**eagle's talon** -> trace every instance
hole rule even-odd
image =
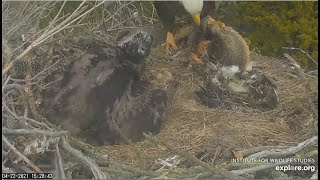
[[[199,65],[203,64],[203,62],[196,54],[192,53],[191,56],[192,61],[196,64]]]
[[[165,43],[166,49],[166,54],[171,54],[171,49],[174,49],[175,50],[179,48],[177,47],[175,38],[172,32],[167,32],[166,45]]]

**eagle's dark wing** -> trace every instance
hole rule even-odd
[[[187,11],[185,9],[179,1],[154,1],[154,5],[158,15],[162,23],[165,30],[171,32],[175,33],[176,29],[178,28],[176,24],[175,23],[175,17],[180,17],[184,15],[188,15]],[[217,15],[216,7],[214,1],[204,1],[202,10],[201,15],[201,19],[204,18],[209,15],[213,18],[216,19]]]
[[[175,18],[176,16],[180,16],[183,14],[187,14],[186,10],[185,10],[180,2],[176,1],[154,1],[154,5],[158,15],[160,19],[165,30],[169,32],[175,33],[178,27],[176,23],[175,25]]]
[[[176,43],[175,36],[174,38],[176,32],[179,28],[179,24],[177,24],[175,20],[177,16],[178,17],[182,17],[188,15],[187,11],[185,9],[182,4],[178,1],[154,1],[154,5],[158,15],[161,21],[165,31],[167,32],[166,45],[166,54],[170,54],[172,49],[178,49]]]
[[[215,19],[217,18],[217,13],[215,3],[215,1],[204,1],[202,10],[201,15],[201,19],[202,19],[209,15],[210,16]]]

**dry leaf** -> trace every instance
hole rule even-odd
[[[236,159],[242,160],[243,158],[242,152],[240,151],[232,151],[233,154]]]

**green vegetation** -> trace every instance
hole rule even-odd
[[[225,11],[223,20],[242,32],[244,36],[251,40],[251,48],[258,48],[264,55],[275,56],[282,54],[285,50],[281,47],[294,47],[303,49],[311,55],[314,59],[318,59],[318,1],[303,1],[281,2],[274,2],[241,2],[233,3],[229,8],[229,10]],[[298,51],[290,51],[290,54],[295,53],[295,57],[300,60],[300,64],[304,67],[311,66],[315,66],[315,64],[307,58],[307,56]]]
[[[257,49],[263,54],[269,56],[277,56],[282,54],[287,51],[296,58],[303,67],[315,68],[315,63],[312,62],[308,56],[297,50],[291,50],[283,49],[283,47],[291,47],[300,48],[304,50],[316,60],[318,59],[318,1],[287,1],[283,2],[277,1],[265,1],[263,2],[223,2],[228,6],[222,6],[220,15],[223,22],[232,26],[238,31],[251,41],[251,49]],[[127,22],[135,17],[131,15],[137,13],[138,17],[135,21],[135,25],[150,24],[154,23],[154,18],[157,18],[156,12],[151,1],[145,1],[141,2],[137,1],[126,5],[121,3],[115,3],[108,8],[109,13],[106,13],[106,6],[101,6],[94,11],[91,15],[84,18],[81,24],[75,28],[76,32],[90,31],[100,24],[102,20],[107,16],[115,12],[117,9],[125,7],[121,16],[115,16],[111,23],[107,23],[109,29],[118,29],[123,26],[133,26]],[[57,2],[53,8],[49,12],[49,16],[42,17],[40,21],[40,27],[46,27],[57,14],[63,2]],[[72,13],[78,7],[81,2],[66,2],[60,17]],[[94,6],[94,2],[89,2],[84,5],[90,7]]]

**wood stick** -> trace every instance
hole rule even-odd
[[[52,137],[57,137],[69,134],[67,131],[56,131],[54,132],[41,130],[35,129],[30,130],[24,129],[15,129],[3,128],[2,131],[3,134],[14,135],[36,135],[36,134],[49,136]]]
[[[277,158],[289,156],[295,154],[305,148],[313,145],[317,142],[318,138],[318,136],[314,136],[314,137],[300,143],[296,146],[285,149],[274,149],[262,151],[251,155],[247,157],[248,159],[253,158],[251,159],[257,158],[255,159],[262,158]]]

